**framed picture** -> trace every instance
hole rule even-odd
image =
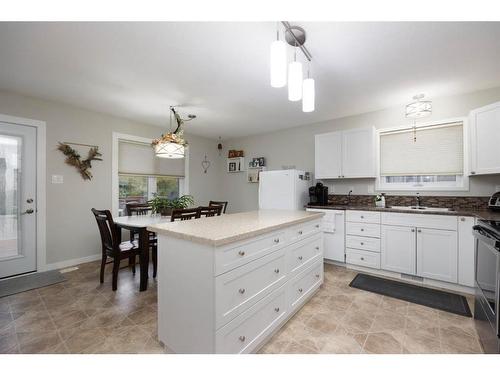
[[[235,162],[229,162],[228,165],[228,171],[230,172],[234,172],[238,169],[236,169],[237,163]]]
[[[265,166],[265,158],[263,157],[259,157],[258,160],[258,166]]]

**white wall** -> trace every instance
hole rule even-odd
[[[404,106],[398,106],[393,108],[322,122],[255,136],[233,139],[225,142],[224,149],[244,149],[247,163],[253,157],[265,156],[268,169],[280,169],[284,165],[294,165],[299,169],[314,172],[314,135],[337,130],[367,127],[386,128],[404,125],[409,122],[404,115]],[[500,87],[487,90],[433,100],[433,114],[424,121],[430,121],[455,117],[467,116],[471,109],[492,103],[500,100]],[[257,184],[246,183],[246,173],[224,173],[225,165],[221,165],[221,178],[224,189],[224,196],[229,202],[228,211],[234,212],[258,209],[258,188]],[[500,176],[475,176],[470,179],[470,190],[466,192],[426,192],[421,195],[449,195],[488,196],[494,192],[496,186],[500,185]],[[332,180],[327,181],[330,192],[339,193],[347,193],[351,188],[355,194],[369,194],[369,188],[374,186],[374,179],[348,179],[340,181]]]
[[[59,103],[47,101],[0,91],[0,113],[8,115],[46,121],[47,131],[47,264],[85,257],[100,253],[100,245],[97,227],[90,210],[93,207],[103,209],[111,209],[112,196],[111,191],[111,162],[112,132],[117,132],[152,138],[157,137],[164,129],[158,127],[136,123],[128,120],[94,112]],[[198,204],[207,204],[209,199],[222,199],[223,195],[217,187],[220,168],[217,164],[219,160],[216,141],[186,134],[190,147],[189,189]],[[66,141],[98,145],[103,155],[103,162],[93,162],[92,171],[94,178],[90,181],[84,181],[74,168],[64,164],[65,157],[56,148],[59,141]],[[204,175],[201,165],[205,152],[212,163],[211,168]],[[50,176],[54,174],[64,175],[64,184],[52,184]]]

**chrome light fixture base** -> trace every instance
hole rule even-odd
[[[288,44],[294,47],[298,47],[303,46],[306,40],[306,33],[304,29],[302,27],[298,26],[291,26],[285,30],[285,39]]]

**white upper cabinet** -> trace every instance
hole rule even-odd
[[[363,128],[315,135],[315,178],[320,179],[359,178],[375,177],[374,137],[375,133],[373,128]]]
[[[470,144],[471,166],[470,172],[472,175],[491,174],[500,173],[500,147],[497,146],[500,144],[500,102],[498,102],[487,106],[476,109],[470,112]]]
[[[457,255],[457,232],[437,229],[417,228],[417,275],[423,277],[454,283],[457,283],[458,253]]]
[[[345,131],[342,132],[342,178],[357,178],[376,177],[375,166],[374,143],[374,128],[369,128],[367,129],[357,129]]]
[[[342,162],[342,132],[334,132],[332,133],[320,134],[315,136],[315,176],[317,179],[322,178],[341,178],[342,172],[341,166]]]

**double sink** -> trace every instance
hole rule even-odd
[[[449,208],[435,207],[415,206],[389,206],[388,208],[392,209],[401,210],[412,210],[419,211],[438,212],[448,212],[453,211],[453,210]]]

